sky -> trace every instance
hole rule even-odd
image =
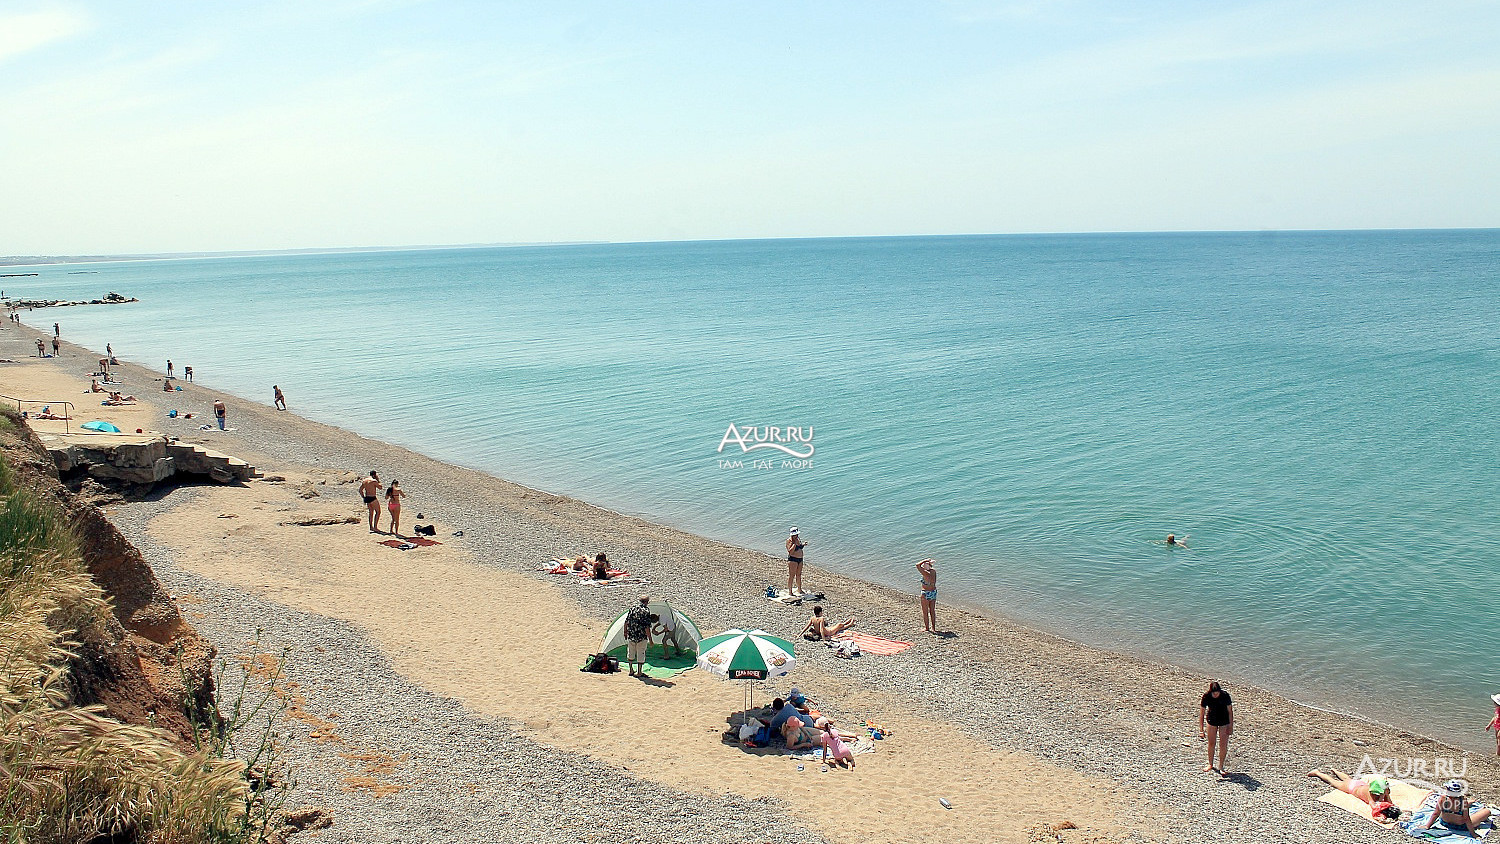
[[[261,2],[0,2],[0,255],[66,255],[438,244],[1033,232],[1500,227],[1500,5],[1486,0],[1271,2],[1088,2],[1084,0],[930,0],[926,2],[420,2],[401,0]]]

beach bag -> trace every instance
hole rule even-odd
[[[835,651],[835,655],[842,658],[852,658],[861,654],[858,643],[850,640],[842,640],[837,643]]]
[[[418,525],[414,527],[414,532],[419,535],[431,536],[435,537],[436,531],[435,525]]]
[[[618,659],[605,653],[597,653],[590,656],[580,671],[605,674],[610,673],[617,673],[619,669]]]

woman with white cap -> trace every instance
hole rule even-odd
[[[798,527],[793,527],[785,544],[787,554],[788,566],[787,592],[789,596],[795,596],[803,593],[802,576],[804,556],[803,550],[806,544],[800,537]]]
[[[1500,756],[1500,692],[1490,697],[1496,707],[1495,714],[1487,726],[1487,730],[1495,732],[1496,736],[1496,750],[1497,756]]]
[[[1472,806],[1466,795],[1465,783],[1461,780],[1456,779],[1448,782],[1441,789],[1436,807],[1419,829],[1428,830],[1439,820],[1451,828],[1479,835],[1479,829],[1491,815],[1491,808]]]

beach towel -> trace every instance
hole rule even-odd
[[[578,577],[577,582],[581,586],[617,586],[640,585],[650,582],[645,577],[612,577],[608,580],[595,580],[590,577]],[[628,575],[628,571],[621,571],[621,576]]]
[[[1384,822],[1376,820],[1371,814],[1369,805],[1359,798],[1338,790],[1332,790],[1317,799],[1322,802],[1335,806],[1387,829],[1396,829],[1396,823],[1388,821]],[[1388,778],[1391,792],[1390,801],[1404,812],[1413,812],[1420,807],[1425,799],[1434,793],[1429,790],[1412,785],[1403,781]]]
[[[669,659],[659,644],[648,644],[644,670],[647,675],[656,679],[670,679],[696,667],[696,653],[689,651],[680,651]],[[621,645],[608,653],[618,659],[623,667],[626,663],[626,648]]]
[[[851,630],[840,634],[833,642],[844,640],[852,641],[858,644],[862,654],[881,655],[892,655],[903,651],[911,647],[913,643],[888,639],[857,631]]]
[[[1401,824],[1402,829],[1411,837],[1443,844],[1462,844],[1484,839],[1494,827],[1493,820],[1488,820],[1481,827],[1477,837],[1465,831],[1458,831],[1439,821],[1429,829],[1424,830],[1419,828],[1436,810],[1438,795],[1430,792],[1428,797],[1414,810],[1412,819]],[[1472,807],[1479,807],[1484,804],[1474,803]]]
[[[846,738],[844,742],[855,756],[875,751],[874,742],[867,736],[859,736],[852,738]],[[784,755],[795,759],[817,761],[821,760],[823,752],[822,746],[815,746],[807,749],[793,750],[782,748]]]
[[[413,537],[407,540],[395,539],[388,539],[377,543],[384,546],[405,550],[409,550],[418,547],[424,547],[434,545],[440,545],[440,542],[419,537]]]
[[[805,592],[799,595],[793,596],[785,590],[776,591],[774,596],[767,594],[767,599],[773,602],[795,606],[805,603],[815,603],[825,600],[825,594],[821,592]]]

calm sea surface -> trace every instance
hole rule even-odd
[[[1150,654],[1270,686],[1302,700],[1405,724],[1472,746],[1484,746],[1489,694],[1500,690],[1500,619],[1493,590],[1500,571],[1500,338],[1500,231],[901,238],[500,248],[42,266],[38,278],[5,280],[7,295],[90,299],[112,290],[143,300],[128,306],[42,311],[27,316],[35,325],[61,321],[66,338],[155,367],[193,365],[198,379],[263,404],[277,382],[299,413],[531,485],[775,554],[791,524],[810,540],[810,562],[914,590],[916,559],[939,558],[944,600],[984,606],[1091,643]],[[786,465],[779,450],[720,446],[729,428],[811,428],[812,465]],[[1191,534],[1188,550],[1165,547],[1166,533]]]

